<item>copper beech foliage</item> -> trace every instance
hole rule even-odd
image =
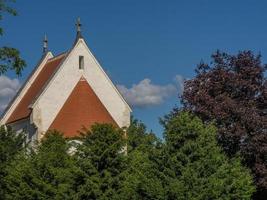
[[[244,51],[240,52],[236,55],[231,55],[217,51],[212,57],[212,61],[209,65],[202,62],[197,66],[196,73],[196,77],[190,80],[186,81],[184,93],[182,99],[185,109],[197,114],[205,122],[215,121],[218,128],[218,140],[228,155],[232,156],[238,152],[243,156],[245,164],[252,170],[258,190],[258,196],[267,195],[267,103],[267,81],[265,75],[266,69],[266,65],[262,64],[260,55],[255,55],[250,51]]]

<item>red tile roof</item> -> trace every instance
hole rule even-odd
[[[61,62],[65,57],[67,53],[65,53],[50,59],[47,62],[30,87],[26,93],[16,107],[10,116],[7,121],[7,124],[23,119],[24,119],[30,116],[31,111],[29,107],[31,103],[33,103],[34,100],[37,96],[42,90],[45,85],[56,70]]]
[[[49,129],[51,130],[55,129],[62,132],[67,137],[73,137],[79,135],[79,131],[84,127],[88,128],[95,123],[110,123],[118,127],[115,121],[100,100],[95,93],[86,80],[82,78],[77,84],[54,120]]]

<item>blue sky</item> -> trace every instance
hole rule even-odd
[[[6,16],[1,24],[5,30],[5,35],[0,38],[1,45],[8,45],[18,48],[28,65],[20,79],[22,83],[40,58],[42,51],[42,44],[43,34],[47,34],[49,41],[49,49],[55,54],[68,50],[74,42],[75,36],[75,19],[80,16],[83,26],[83,35],[92,51],[116,85],[123,85],[126,93],[130,93],[129,98],[133,97],[135,92],[144,92],[150,89],[157,90],[155,95],[166,94],[155,104],[137,105],[133,107],[135,117],[144,121],[147,126],[161,136],[161,128],[157,119],[168,113],[175,104],[179,104],[178,95],[179,88],[176,93],[171,87],[177,87],[176,74],[191,79],[194,75],[194,68],[201,59],[208,62],[211,54],[218,49],[231,53],[235,53],[240,50],[252,50],[256,53],[261,52],[263,56],[263,61],[266,62],[267,56],[267,1],[229,0],[220,1],[190,0],[185,1],[175,0],[79,0],[48,0],[44,1],[38,0],[25,1],[17,0],[15,7],[20,14],[16,17]],[[8,78],[15,78],[14,74],[9,73]],[[142,99],[146,94],[141,94]],[[141,89],[147,86],[144,90]]]

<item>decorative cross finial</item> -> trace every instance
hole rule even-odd
[[[43,42],[43,53],[46,53],[48,49],[48,40],[46,34],[45,34]]]
[[[81,28],[82,24],[81,23],[80,18],[78,18],[76,24],[77,34],[77,38],[83,37],[81,35]]]

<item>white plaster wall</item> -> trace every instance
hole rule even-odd
[[[30,119],[28,118],[26,119],[20,120],[11,124],[8,125],[11,126],[12,130],[16,132],[18,134],[25,133],[27,135],[26,142],[28,143],[32,143],[32,144],[36,141],[37,137],[37,134],[36,129],[34,125],[30,123]]]
[[[33,106],[32,119],[38,128],[38,132],[44,132],[48,129],[76,85],[82,76],[87,79],[88,82],[108,111],[120,127],[128,126],[130,123],[130,114],[131,110],[121,97],[120,95],[90,52],[82,38],[77,43],[53,78],[36,101]],[[79,70],[79,57],[80,55],[84,56],[84,70]]]

